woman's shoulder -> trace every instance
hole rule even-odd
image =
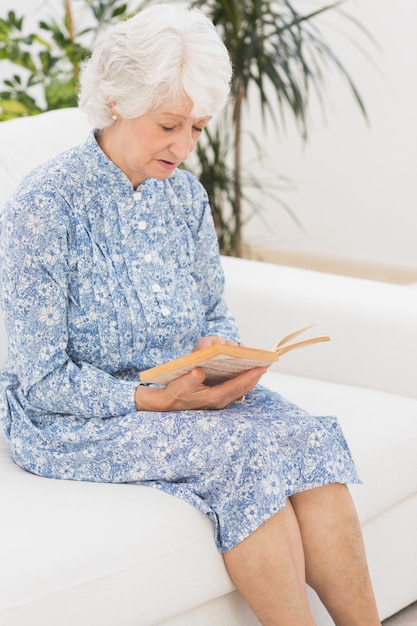
[[[5,205],[4,212],[9,213],[23,213],[27,211],[41,213],[49,210],[53,202],[55,215],[59,205],[66,206],[73,203],[75,197],[80,196],[87,175],[89,150],[88,146],[91,141],[90,136],[85,143],[70,148],[31,170],[19,183],[14,193]]]
[[[71,178],[82,169],[82,159],[81,154],[84,146],[75,146],[32,169],[21,181],[18,186],[14,195],[21,198],[27,196],[51,194],[55,192],[58,193],[64,189],[66,179]]]

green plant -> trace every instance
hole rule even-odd
[[[291,182],[283,176],[278,176],[276,172],[272,172],[270,177],[263,176],[262,182],[252,173],[252,162],[242,166],[238,180],[233,166],[234,142],[234,127],[228,109],[214,127],[206,127],[204,135],[197,144],[194,157],[185,166],[195,174],[207,191],[215,225],[221,252],[226,255],[236,255],[237,248],[236,241],[236,196],[243,200],[251,215],[260,211],[259,200],[260,196],[273,198],[278,205],[291,215],[292,219],[301,227],[301,225],[289,206],[282,199],[282,192],[291,186]],[[256,161],[262,160],[262,151],[255,137],[251,135],[250,139],[255,145],[257,152]],[[258,200],[254,201],[249,192],[255,190]],[[263,171],[267,173],[267,168],[263,166]]]
[[[72,4],[70,0],[62,0],[63,16],[61,21],[52,18],[48,21],[42,20],[38,22],[38,30],[34,33],[24,33],[24,17],[17,17],[14,11],[10,11],[5,18],[0,19],[0,61],[7,61],[17,67],[18,71],[3,81],[4,87],[0,94],[0,120],[6,120],[25,115],[33,115],[52,109],[76,106],[77,102],[76,94],[80,63],[90,53],[99,32],[109,24],[128,15],[127,3],[116,0],[82,0],[83,6],[89,10],[85,20],[90,26],[77,31],[73,19]]]

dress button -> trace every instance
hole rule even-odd
[[[155,283],[156,284],[152,284],[152,290],[154,293],[158,293],[161,289],[160,285]]]
[[[145,230],[147,225],[145,221],[140,221],[138,224],[139,231],[140,230],[142,231]]]
[[[170,310],[166,307],[163,307],[161,310],[162,315],[165,317],[166,317],[170,314]]]
[[[146,263],[150,263],[152,260],[152,255],[150,254],[146,254],[144,257],[145,264]]]
[[[133,198],[136,202],[137,201],[141,200],[142,196],[142,195],[140,191],[137,191],[133,193]]]

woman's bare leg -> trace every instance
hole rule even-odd
[[[379,626],[380,622],[369,575],[361,531],[353,501],[346,486],[336,483],[299,493],[290,498],[296,515],[301,533],[305,556],[307,581],[316,591],[334,620],[337,626]]]
[[[304,555],[299,528],[292,506],[288,500],[287,506],[263,524],[240,544],[223,555],[227,569],[234,583],[244,597],[263,626],[313,626],[314,622],[308,604],[306,592]]]

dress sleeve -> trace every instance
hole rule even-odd
[[[83,417],[109,417],[135,411],[134,393],[139,381],[121,380],[87,362],[73,362],[67,352],[68,338],[67,315],[68,291],[68,207],[62,195],[47,184],[37,185],[32,182],[25,185],[6,207],[2,219],[1,254],[1,280],[2,303],[5,314],[9,346],[8,370],[18,379],[21,389],[34,409],[43,412],[60,413]]]
[[[195,180],[193,192],[195,204],[200,203],[199,211],[194,212],[201,216],[195,235],[196,252],[194,266],[194,278],[199,288],[205,309],[205,325],[204,336],[219,335],[235,341],[241,341],[234,317],[228,309],[223,295],[224,289],[224,274],[221,264],[218,241],[207,193],[200,183]]]

